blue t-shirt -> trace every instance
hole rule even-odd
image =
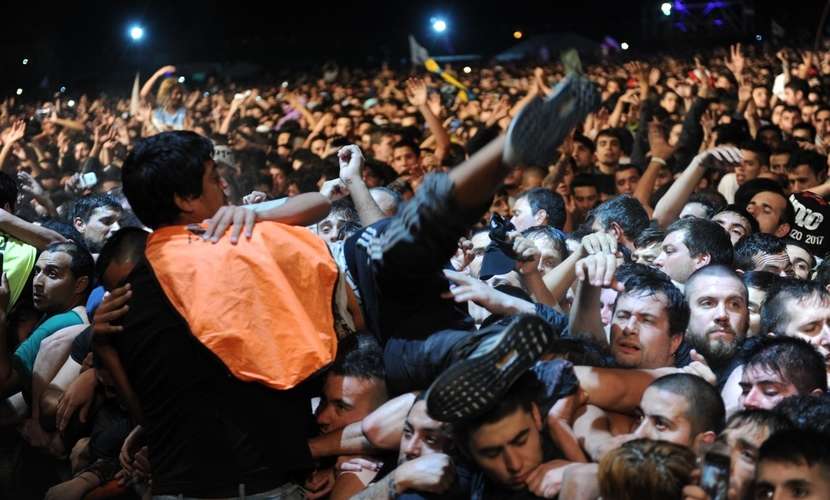
[[[27,379],[31,379],[34,363],[36,358],[42,341],[62,329],[70,326],[83,324],[84,322],[80,315],[73,310],[51,316],[40,323],[26,340],[19,345],[13,356],[17,366],[21,369],[20,376]]]

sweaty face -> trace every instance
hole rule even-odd
[[[612,166],[617,165],[622,154],[620,142],[616,137],[601,136],[597,139],[596,146],[596,153],[597,161],[603,165]]]
[[[759,449],[763,443],[770,435],[769,429],[752,423],[744,423],[740,425],[734,425],[727,427],[719,437],[720,441],[724,442],[730,450],[730,459],[729,496],[730,500],[743,500],[751,489],[756,470]]]
[[[707,218],[707,207],[701,203],[697,202],[687,202],[684,206],[679,215],[680,219],[689,217],[702,218]]]
[[[789,381],[784,379],[782,375],[759,365],[744,366],[744,368],[740,384],[741,388],[741,395],[739,399],[739,405],[746,409],[762,409],[771,410],[784,399],[790,396],[798,395],[798,389]]]
[[[432,419],[427,413],[426,402],[422,400],[416,402],[411,409],[405,421],[401,440],[398,460],[399,464],[427,455],[438,453],[447,453],[452,445],[452,439],[444,423]]]
[[[615,185],[618,194],[622,194],[633,195],[639,181],[640,175],[636,168],[628,168],[624,170],[618,170],[615,174]]]
[[[540,259],[538,269],[541,274],[544,277],[559,265],[562,261],[562,256],[555,246],[553,241],[551,238],[540,236],[541,237],[536,237],[531,240],[540,252]]]
[[[757,220],[760,233],[772,234],[783,237],[785,232],[780,229],[782,222],[786,222],[785,217],[786,206],[788,202],[784,197],[776,193],[768,191],[764,191],[756,194],[747,206],[747,211]]]
[[[695,436],[692,436],[692,426],[687,414],[689,407],[689,403],[683,396],[667,391],[649,386],[643,394],[640,405],[639,412],[640,422],[634,433],[639,438],[668,441],[683,446],[691,446]]]
[[[787,322],[783,329],[784,334],[791,337],[797,337],[808,342],[818,349],[819,353],[824,357],[830,374],[830,300],[825,300],[813,295],[800,300],[795,298],[788,299],[785,306]]]
[[[748,336],[755,336],[760,334],[760,311],[765,299],[766,299],[767,292],[761,289],[753,287],[747,287],[748,295],[749,325]]]
[[[657,267],[653,264],[655,260],[661,252],[661,243],[657,242],[646,246],[635,249],[633,255],[634,261],[637,263],[647,265],[653,267]]]
[[[794,277],[793,267],[786,251],[774,254],[760,252],[752,256],[753,270],[758,271],[766,271],[784,277]]]
[[[819,185],[820,181],[812,170],[808,165],[800,165],[793,169],[788,171],[787,170],[787,175],[790,192],[795,193],[801,192]]]
[[[538,224],[526,197],[520,197],[515,203],[512,210],[512,216],[510,221],[515,227],[517,231],[521,232]]]
[[[757,178],[761,171],[762,167],[759,156],[757,153],[747,150],[741,150],[742,160],[735,170],[737,184],[740,186],[747,181]]]
[[[484,424],[470,435],[468,445],[473,459],[489,478],[501,486],[515,490],[521,490],[526,487],[525,482],[533,470],[542,463],[541,420],[535,405],[532,413],[520,407],[511,414],[494,423]]]
[[[120,229],[119,222],[121,211],[107,206],[102,206],[94,209],[86,223],[79,219],[75,219],[75,226],[82,235],[87,246],[91,252],[95,253],[99,252],[107,240]]]
[[[610,324],[613,316],[614,308],[614,304],[619,293],[615,289],[609,288],[602,288],[600,297],[601,313],[601,320],[603,325],[606,326]]]
[[[722,364],[731,358],[746,335],[749,315],[743,283],[735,278],[715,276],[698,276],[685,291],[690,308],[690,316],[687,332],[687,337],[693,348],[707,359],[710,364]]]
[[[830,472],[820,464],[810,466],[805,462],[797,464],[793,463],[764,460],[759,464],[756,478],[755,499],[763,499],[788,500],[792,499],[811,500],[830,499]]]
[[[412,173],[415,169],[418,163],[418,159],[414,151],[409,146],[394,148],[393,153],[392,166],[398,174],[403,175]]]
[[[681,335],[670,336],[667,306],[667,299],[661,294],[652,295],[623,293],[618,297],[611,324],[611,352],[619,366],[630,368],[654,368],[671,366],[674,354],[682,339]]]
[[[322,433],[326,433],[334,431],[361,420],[383,403],[385,399],[385,383],[376,379],[336,375],[331,373],[327,375],[320,404],[316,412],[316,419]]]
[[[60,251],[45,251],[40,255],[33,269],[34,276],[32,284],[33,292],[33,302],[36,309],[42,313],[52,314],[66,311],[73,307],[79,292],[79,283],[70,268],[72,259],[68,253]]]
[[[576,207],[581,214],[586,214],[595,207],[599,199],[599,195],[595,186],[588,186],[586,187],[577,187],[573,188],[573,197]]]
[[[688,247],[684,244],[685,234],[685,230],[678,230],[670,233],[666,236],[661,246],[661,252],[654,261],[655,266],[663,271],[673,280],[679,283],[684,283],[695,270],[709,262],[691,256]]]
[[[751,233],[751,227],[749,221],[739,214],[734,212],[724,211],[715,215],[712,220],[717,223],[727,231],[733,246],[743,237]]]
[[[800,246],[787,244],[786,249],[787,253],[792,264],[795,277],[804,280],[809,279],[811,269],[812,269],[814,260],[811,254]]]

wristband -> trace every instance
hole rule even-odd
[[[666,166],[667,164],[666,160],[663,159],[658,157],[651,157],[650,162],[658,163],[659,164],[663,166]]]

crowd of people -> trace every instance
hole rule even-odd
[[[466,72],[443,68],[467,88],[465,92],[429,71],[326,68],[321,77],[243,87],[214,77],[199,88],[185,88],[172,65],[161,68],[130,95],[29,102],[7,97],[0,106],[0,256],[0,387],[3,393],[0,490],[7,498],[278,498],[667,499],[830,498],[830,206],[830,52],[737,45],[686,60],[661,53],[642,61],[556,64],[483,65]]]

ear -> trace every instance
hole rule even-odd
[[[541,413],[539,408],[537,404],[533,401],[531,411],[533,420],[537,430],[541,431],[543,429],[542,422]]]
[[[622,241],[624,236],[624,232],[620,225],[616,222],[611,222],[610,227],[610,231],[618,242]]]
[[[81,233],[83,233],[85,227],[85,223],[80,217],[77,217],[73,218],[72,223],[73,227]]]
[[[776,237],[781,238],[785,237],[789,234],[790,230],[790,226],[789,223],[784,223],[779,225],[774,234]]]
[[[694,438],[693,445],[693,450],[699,450],[702,445],[706,444],[706,445],[714,443],[717,439],[717,435],[712,431],[706,431],[699,434]]]
[[[534,219],[535,223],[537,226],[546,224],[548,217],[547,211],[543,209],[539,209],[534,215]]]
[[[191,213],[194,211],[193,204],[193,199],[185,198],[177,194],[174,194],[174,202],[177,206],[181,212],[187,213]]]
[[[670,343],[671,355],[675,355],[681,344],[683,340],[684,336],[683,334],[675,334],[670,337]]]
[[[695,259],[697,266],[696,268],[698,269],[707,265],[711,262],[711,254],[707,253],[704,252],[697,256]]]

